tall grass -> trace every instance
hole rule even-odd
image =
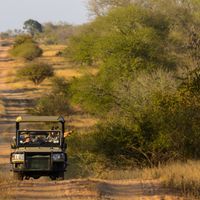
[[[194,196],[199,199],[200,199],[200,161],[187,161],[189,162],[181,163],[175,163],[164,167],[159,169],[161,174],[160,176],[162,181],[165,186],[174,188],[180,190],[183,194],[184,195],[190,195]]]
[[[200,199],[200,161],[190,161],[192,160],[185,162],[176,162],[165,165],[162,165],[158,167],[152,168],[139,169],[119,170],[113,170],[107,171],[101,174],[100,178],[106,179],[117,180],[126,180],[130,179],[147,180],[153,180],[158,179],[164,187],[175,189],[183,195],[186,196],[192,196],[198,199]]]

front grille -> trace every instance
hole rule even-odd
[[[27,155],[26,156],[26,165],[27,169],[36,170],[46,170],[50,169],[50,155],[46,154],[29,154]]]

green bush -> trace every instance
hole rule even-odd
[[[54,76],[56,77],[52,78],[51,83],[52,81],[52,92],[56,94],[62,94],[62,95],[67,97],[69,94],[69,83],[64,77],[60,77]]]
[[[32,81],[35,85],[39,85],[41,83],[47,78],[54,76],[54,71],[52,66],[46,63],[40,62],[36,61],[38,62],[33,62],[22,68],[18,70],[17,75],[20,79],[24,79]]]
[[[25,35],[21,35],[17,37],[16,36],[13,47],[10,51],[10,53],[13,57],[20,58],[30,61],[31,61],[36,58],[41,56],[43,52],[42,50],[30,36]]]
[[[26,60],[31,61],[36,58],[41,56],[43,52],[42,49],[39,48],[36,44],[30,43],[26,43],[22,44],[18,46],[11,50],[11,54],[13,57],[22,58]]]
[[[51,79],[52,84],[52,88],[51,91],[40,98],[41,99],[36,100],[34,108],[29,110],[30,113],[36,115],[61,115],[65,116],[70,114],[72,111],[70,104],[68,100],[69,92],[68,93],[69,87],[69,83],[63,78],[57,77],[55,77]]]
[[[64,95],[55,93],[49,93],[51,94],[47,94],[36,101],[36,106],[35,104],[34,108],[29,110],[29,113],[36,115],[45,115],[49,116],[56,115],[62,115],[64,116],[69,114],[70,112],[71,114],[71,109],[69,105],[68,101]]]
[[[12,46],[16,47],[22,44],[27,43],[35,43],[35,42],[31,36],[29,35],[24,34],[20,35],[16,36],[16,37],[14,41],[14,45]]]
[[[105,172],[105,167],[109,165],[109,162],[105,162],[107,161],[105,157],[95,152],[95,143],[94,138],[91,132],[86,132],[81,131],[83,132],[73,132],[73,134],[68,137],[67,136],[68,151],[68,155],[69,163],[72,163],[68,166],[68,170],[67,177],[70,178],[74,178],[93,177],[97,177],[104,172]]]

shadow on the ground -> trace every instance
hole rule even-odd
[[[0,93],[4,94],[2,93],[9,93],[11,94],[16,93],[16,94],[19,93],[30,92],[38,90],[35,88],[24,88],[20,89],[8,90],[0,90]]]

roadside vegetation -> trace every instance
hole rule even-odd
[[[88,75],[71,81],[71,102],[79,105],[86,111],[100,119],[99,123],[89,135],[95,143],[92,152],[105,158],[106,165],[115,166],[155,166],[169,161],[178,160],[196,159],[200,157],[199,150],[200,127],[198,122],[200,110],[199,97],[199,34],[198,30],[200,19],[197,15],[199,8],[197,3],[190,2],[184,3],[174,1],[170,2],[161,1],[155,2],[148,1],[145,6],[137,4],[114,9],[85,26],[79,34],[72,37],[67,48],[69,58],[74,62],[83,65],[99,66],[99,71],[95,76]],[[179,17],[173,15],[179,12]]]
[[[184,162],[189,159],[199,159],[199,141],[200,137],[199,126],[200,109],[199,88],[199,27],[200,19],[198,14],[200,7],[197,1],[170,1],[146,1],[144,5],[139,1],[135,4],[130,3],[110,5],[102,1],[103,10],[105,13],[97,15],[94,21],[84,26],[79,33],[73,36],[65,51],[68,59],[80,66],[100,67],[98,73],[94,75],[87,75],[73,80],[70,85],[70,98],[73,105],[78,105],[86,112],[99,118],[98,125],[86,132],[78,132],[69,138],[69,152],[73,163],[77,163],[80,174],[74,173],[78,176],[97,175],[105,174],[105,178],[109,170],[130,169],[151,167],[157,173],[161,171],[159,176],[167,186],[173,187],[181,190],[184,194],[191,193],[198,196],[199,180],[198,176],[189,175],[190,170],[186,173],[188,168],[198,170],[199,162]],[[181,164],[166,164],[175,162],[179,160]],[[77,146],[82,147],[77,150]]]

